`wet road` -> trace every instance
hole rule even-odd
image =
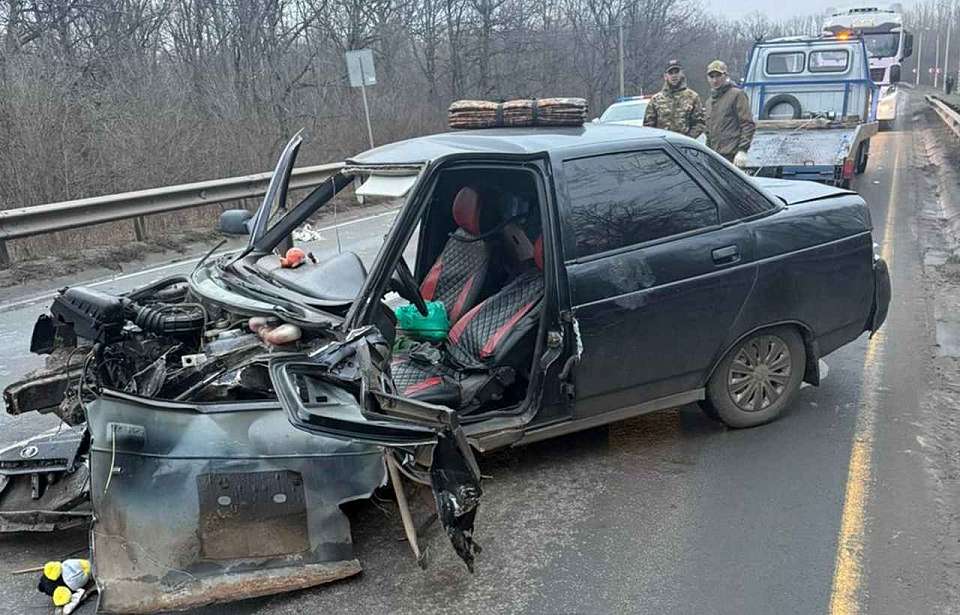
[[[703,417],[695,405],[658,413],[604,428],[482,457],[486,493],[477,525],[477,538],[484,548],[475,575],[469,575],[438,532],[429,537],[430,567],[419,571],[403,541],[399,519],[392,504],[361,503],[350,507],[357,554],[366,570],[362,576],[319,589],[194,611],[198,614],[336,612],[401,613],[790,613],[948,613],[959,608],[947,600],[952,539],[941,530],[941,513],[956,503],[943,502],[923,444],[931,436],[932,410],[921,403],[933,343],[927,326],[929,311],[921,285],[920,253],[915,234],[918,208],[935,197],[933,185],[920,180],[926,168],[919,131],[923,121],[906,112],[897,130],[875,137],[867,173],[854,185],[870,205],[877,240],[891,267],[895,297],[882,335],[861,339],[829,357],[830,375],[819,388],[806,387],[788,413],[775,423],[750,430],[731,431]],[[34,565],[84,542],[80,533],[58,537],[0,537],[0,556],[9,568]],[[0,576],[0,604],[34,607],[44,604],[29,579]],[[428,509],[428,493],[421,491],[413,496],[420,516]]]

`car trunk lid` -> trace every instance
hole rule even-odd
[[[759,177],[752,177],[752,181],[761,188],[783,200],[785,204],[789,206],[844,194],[852,194],[849,190],[810,181],[799,181]]]

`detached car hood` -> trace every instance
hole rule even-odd
[[[788,206],[822,199],[842,194],[852,194],[851,191],[811,181],[800,181],[759,177],[751,177],[752,181],[762,189],[782,199]]]

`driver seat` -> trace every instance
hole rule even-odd
[[[420,291],[424,301],[441,301],[445,306],[450,324],[454,325],[468,311],[476,305],[491,280],[493,253],[491,242],[480,237],[496,223],[492,219],[496,213],[491,207],[485,207],[479,192],[474,187],[466,186],[458,191],[453,201],[452,214],[458,228],[447,241],[441,253],[421,283]]]
[[[530,335],[537,330],[544,289],[542,238],[535,242],[532,262],[527,260],[525,269],[502,289],[464,314],[450,330],[447,341],[439,352],[427,350],[394,357],[391,363],[391,375],[397,394],[427,402],[445,405],[463,412],[472,411],[490,399],[496,399],[515,381],[517,372],[525,373],[530,367],[534,345],[530,343]]]

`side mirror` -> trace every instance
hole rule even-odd
[[[895,84],[900,82],[901,78],[901,67],[898,65],[892,65],[890,68],[890,78],[889,80],[891,84]]]
[[[912,55],[913,49],[914,38],[912,33],[908,32],[905,33],[903,54],[902,57],[904,59],[909,57]]]
[[[250,231],[249,228],[249,222],[252,218],[254,214],[246,209],[234,209],[225,211],[220,215],[218,228],[221,233],[232,235],[248,235]]]

